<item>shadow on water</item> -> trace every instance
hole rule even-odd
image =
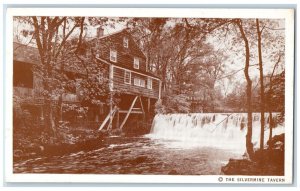
[[[89,151],[86,152],[82,151],[61,156],[45,157],[32,159],[20,162],[14,164],[14,173],[65,173],[100,174],[163,174],[196,175],[220,174],[221,166],[225,164],[229,158],[235,156],[235,155],[229,152],[215,148],[207,148],[209,147],[184,149],[185,148],[168,147],[173,141],[152,140],[146,137],[109,137],[105,139],[104,147]]]

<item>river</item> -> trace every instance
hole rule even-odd
[[[174,147],[170,147],[175,141],[166,141],[151,139],[144,136],[140,137],[109,137],[105,139],[104,147],[85,152],[83,151],[60,156],[37,158],[19,162],[14,164],[14,173],[71,173],[94,174],[169,174],[192,175],[212,175],[221,173],[221,166],[227,164],[229,157],[241,157],[228,151],[215,148],[204,147],[200,148],[194,147],[190,148]]]
[[[245,151],[245,138],[247,131],[246,125],[247,117],[245,113],[231,114],[179,114],[157,115],[154,119],[150,134],[146,135],[133,137],[125,136],[113,136],[105,138],[98,148],[88,151],[82,151],[61,156],[46,157],[27,160],[14,163],[14,173],[46,173],[109,174],[154,174],[165,175],[169,174],[190,175],[216,175],[221,174],[221,167],[225,165],[230,158],[241,158]],[[260,114],[256,113],[253,116],[253,132],[252,141],[257,149],[260,137]],[[279,126],[273,129],[273,136],[284,133],[284,126]],[[267,144],[269,129],[265,128],[265,145]],[[268,115],[266,114],[266,123],[268,126]]]

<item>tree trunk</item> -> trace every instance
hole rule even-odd
[[[243,28],[242,22],[240,19],[236,22],[238,26],[241,33],[242,39],[244,40],[245,54],[245,65],[244,72],[247,83],[246,91],[247,99],[247,126],[246,145],[247,152],[248,154],[250,159],[253,159],[254,153],[252,141],[252,108],[251,104],[252,100],[251,101],[252,95],[252,82],[249,75],[250,55],[249,43]]]
[[[269,148],[271,151],[272,147],[272,143],[271,142],[272,138],[273,134],[272,136],[273,121],[271,109],[269,111]]]
[[[258,39],[258,53],[259,63],[260,81],[260,95],[261,101],[260,105],[261,121],[261,125],[260,142],[260,150],[263,150],[264,148],[264,127],[265,119],[264,115],[265,111],[265,103],[264,86],[264,80],[263,71],[262,54],[261,36],[260,26],[259,25],[259,21],[260,20],[256,19],[256,24]]]
[[[271,144],[272,136],[273,136],[272,133],[273,126],[274,124],[272,114],[272,103],[271,99],[272,101],[273,89],[273,76],[277,67],[281,60],[281,55],[279,55],[278,61],[275,63],[272,73],[270,77],[270,85],[268,97],[268,102],[269,118],[269,147],[271,150],[272,146],[272,142]]]
[[[53,132],[54,137],[57,137],[56,130],[55,119],[55,115],[53,110],[53,106],[50,100],[49,108],[50,106],[49,117],[50,123],[50,127]]]

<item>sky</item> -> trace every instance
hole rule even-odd
[[[226,86],[229,85],[229,91],[233,91],[234,87],[226,83],[246,82],[244,73],[243,69],[245,65],[245,55],[244,41],[240,37],[237,39],[237,43],[233,46],[231,46],[232,42],[236,39],[236,34],[232,33],[228,33],[226,37],[217,38],[217,37],[211,34],[208,38],[208,42],[214,45],[215,49],[224,52],[229,57],[223,62],[226,66],[225,74],[223,76],[230,74],[235,71],[241,70],[234,75],[231,82],[225,80]],[[264,75],[270,74],[272,71],[275,64],[275,60],[277,60],[277,57],[273,56],[273,58],[270,56],[272,52],[276,50],[280,47],[276,40],[268,40],[266,35],[263,35],[262,40],[262,44],[269,48],[263,48],[263,54],[262,52],[263,62],[263,69]],[[250,65],[256,65],[254,66],[250,66],[249,72],[250,76],[253,81],[257,80],[259,77],[258,56],[257,42],[256,37],[249,41],[253,43],[250,49],[252,56],[250,60]],[[283,19],[272,20],[279,25],[274,27],[274,28],[283,30],[274,30],[264,29],[265,31],[268,30],[270,34],[281,36],[284,36],[284,28],[285,23]],[[281,64],[282,67],[278,67],[276,72],[279,73],[284,69],[284,64]],[[217,82],[215,86],[219,86],[224,82]],[[248,37],[250,36],[248,33]]]

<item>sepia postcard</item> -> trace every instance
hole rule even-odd
[[[294,30],[294,9],[216,9],[132,8],[8,8],[6,18],[6,47],[5,82],[6,86],[5,141],[5,182],[143,183],[190,183],[293,184],[293,126]]]

